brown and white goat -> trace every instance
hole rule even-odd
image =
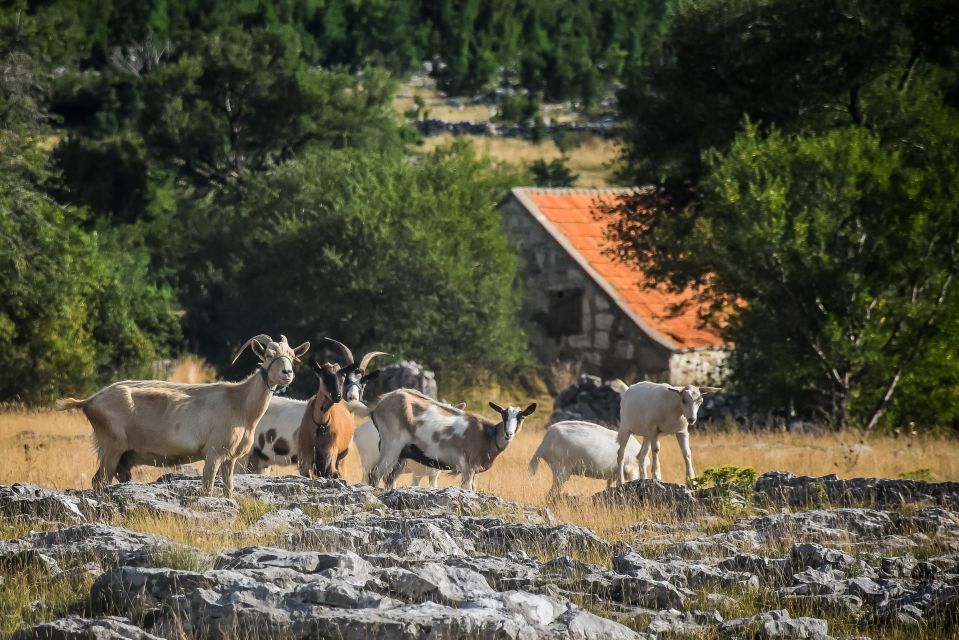
[[[161,381],[123,381],[107,386],[85,400],[65,399],[57,403],[57,410],[82,409],[93,427],[99,462],[93,481],[93,489],[103,489],[117,475],[123,480],[128,480],[133,466],[139,464],[158,466],[175,465],[204,460],[203,493],[210,496],[217,471],[222,475],[224,496],[232,495],[234,464],[252,448],[254,431],[277,387],[289,385],[293,380],[293,363],[310,348],[307,341],[293,350],[283,335],[278,343],[263,333],[247,341],[237,352],[233,362],[249,345],[260,360],[259,370],[239,383],[184,384]]]
[[[298,467],[301,474],[308,477],[341,477],[341,462],[348,453],[355,429],[355,421],[347,402],[360,402],[365,383],[379,374],[377,370],[367,373],[365,369],[371,359],[378,355],[389,355],[382,352],[371,352],[366,354],[358,366],[354,361],[352,352],[340,342],[327,338],[327,340],[340,348],[347,362],[345,367],[332,363],[319,364],[315,358],[311,358],[311,365],[320,380],[317,394],[308,401],[296,434],[298,462]]]
[[[463,489],[472,490],[475,474],[488,470],[499,455],[506,450],[517,434],[524,419],[535,411],[536,403],[531,404],[524,410],[512,406],[504,408],[490,401],[489,406],[501,415],[499,422],[439,402],[411,389],[401,389],[383,395],[370,416],[380,435],[380,456],[370,473],[369,483],[375,487],[382,477],[391,489],[407,458],[433,468],[460,471]]]

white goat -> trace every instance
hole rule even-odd
[[[472,491],[475,474],[489,469],[495,460],[515,438],[524,420],[536,410],[535,402],[523,410],[516,407],[504,408],[490,401],[489,406],[501,415],[499,422],[446,405],[411,389],[400,389],[384,395],[371,413],[371,418],[378,431],[381,440],[380,455],[370,474],[369,481],[374,486],[384,476],[388,488],[395,488],[395,479],[407,458],[437,469],[458,470],[462,476],[462,488]]]
[[[262,473],[271,466],[299,464],[300,426],[309,401],[278,397],[273,400],[257,426],[252,449],[239,466],[241,473]],[[351,366],[354,362],[352,352],[342,343],[332,340],[346,354],[347,366],[343,371],[342,397],[353,414],[362,417],[368,416],[369,412],[361,401],[366,382],[378,376],[378,369],[367,373],[366,369],[373,358],[388,354],[376,351],[365,354],[358,366]]]
[[[123,381],[107,386],[85,400],[65,399],[57,402],[57,410],[82,409],[93,427],[100,464],[92,481],[95,490],[106,487],[118,473],[121,480],[129,479],[130,469],[137,464],[159,466],[183,464],[204,460],[203,493],[210,496],[217,471],[221,472],[226,497],[232,496],[234,464],[252,448],[254,431],[277,387],[289,385],[294,379],[293,363],[310,348],[308,341],[293,349],[283,335],[278,343],[262,334],[247,341],[237,352],[232,362],[250,345],[260,360],[258,371],[239,383],[184,384],[161,381]]]
[[[555,423],[548,428],[540,445],[530,460],[528,471],[531,476],[536,474],[540,458],[545,460],[553,473],[553,483],[546,500],[553,501],[559,497],[563,486],[571,475],[607,480],[607,488],[617,479],[617,452],[618,448],[616,432],[598,424],[582,421],[570,420]],[[637,457],[640,450],[639,442],[630,437],[626,449],[627,458],[625,472],[631,481],[640,477]]]
[[[631,435],[643,436],[643,443],[639,454],[640,478],[646,478],[645,458],[652,446],[652,472],[655,479],[660,480],[659,448],[659,434],[675,434],[685,462],[687,480],[694,478],[694,474],[689,443],[688,426],[695,424],[704,393],[719,392],[719,388],[714,387],[676,386],[665,383],[641,382],[630,386],[622,395],[618,439],[619,446],[617,459],[620,485],[625,483],[624,469],[626,448]]]

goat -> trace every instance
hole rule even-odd
[[[524,420],[535,411],[537,404],[533,403],[523,410],[513,406],[504,408],[490,401],[489,406],[500,414],[501,420],[497,422],[441,403],[413,390],[401,389],[383,395],[370,416],[379,433],[381,442],[379,459],[369,474],[369,481],[374,487],[382,477],[389,488],[394,488],[396,477],[407,458],[433,468],[460,471],[463,489],[472,490],[475,474],[488,470],[499,455],[506,450],[517,434]]]
[[[355,429],[355,421],[347,403],[340,403],[349,387],[354,387],[357,402],[366,382],[379,374],[378,370],[366,374],[362,368],[376,355],[388,355],[381,352],[373,352],[366,355],[359,366],[355,364],[351,351],[340,342],[326,338],[330,342],[338,346],[347,360],[347,367],[329,363],[320,366],[313,357],[310,362],[319,379],[319,387],[316,395],[307,402],[297,433],[298,468],[301,474],[308,477],[324,477],[341,478],[341,461],[348,453]]]
[[[363,469],[363,482],[370,484],[370,473],[380,456],[380,439],[376,428],[371,420],[367,420],[358,426],[354,434],[354,443],[360,455]],[[418,486],[421,479],[425,478],[429,479],[429,487],[437,488],[440,469],[431,468],[412,460],[407,460],[403,468],[397,475],[408,473],[412,474],[412,486]],[[461,410],[466,408],[466,403],[460,403],[452,406],[456,409]]]
[[[253,448],[240,465],[241,473],[262,473],[272,465],[282,465],[299,464],[300,427],[306,413],[308,401],[285,398],[275,398],[258,425],[256,431]],[[368,417],[368,411],[362,403],[362,396],[366,382],[375,378],[379,375],[378,369],[367,373],[367,368],[374,357],[390,354],[376,351],[365,354],[357,366],[351,367],[353,360],[352,352],[340,343],[333,341],[340,347],[349,362],[347,367],[343,369],[342,398],[354,412]],[[310,429],[316,429],[310,422]]]
[[[563,486],[570,476],[575,475],[607,480],[607,487],[611,486],[617,476],[617,433],[598,424],[582,421],[570,420],[555,423],[548,428],[540,445],[530,460],[527,472],[532,476],[536,474],[540,458],[545,460],[553,473],[553,484],[547,496],[548,503],[554,501],[559,497]],[[627,449],[626,473],[632,481],[640,477],[637,459],[640,447],[634,438],[629,438]]]
[[[659,460],[659,434],[675,434],[685,462],[686,478],[692,480],[694,475],[689,439],[688,428],[696,422],[699,408],[703,401],[703,394],[718,392],[720,388],[714,387],[676,386],[665,383],[641,382],[628,387],[622,396],[620,411],[618,462],[620,484],[625,483],[624,470],[624,456],[630,435],[643,436],[643,443],[639,454],[640,478],[646,478],[646,454],[652,446],[652,474],[657,481],[661,479]]]
[[[238,458],[251,449],[255,429],[278,386],[288,386],[294,379],[293,363],[309,349],[309,341],[291,349],[284,335],[277,343],[265,334],[250,339],[236,352],[233,363],[249,345],[260,360],[258,372],[237,383],[184,384],[161,381],[123,381],[107,386],[84,400],[64,399],[57,403],[57,410],[82,409],[93,427],[99,462],[93,481],[94,490],[100,490],[109,485],[115,475],[122,481],[130,479],[132,466],[139,464],[158,466],[183,464],[204,460],[203,493],[210,496],[217,471],[222,475],[224,496],[232,496],[234,466]]]

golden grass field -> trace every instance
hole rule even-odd
[[[694,432],[690,438],[697,471],[721,465],[752,467],[759,471],[783,470],[810,475],[837,474],[841,477],[871,476],[890,477],[917,471],[936,481],[959,480],[959,440],[921,436],[860,435],[850,432],[817,436],[780,433]],[[89,424],[81,413],[9,408],[0,411],[0,485],[26,481],[54,488],[88,488],[96,462]],[[281,533],[266,535],[253,533],[249,528],[270,506],[238,492],[239,518],[214,532],[203,522],[166,513],[154,514],[139,509],[117,516],[113,523],[137,531],[159,534],[189,547],[170,547],[154,551],[171,555],[165,563],[185,569],[204,570],[210,567],[212,554],[226,547],[286,544]],[[735,512],[688,522],[670,508],[612,506],[587,500],[567,500],[548,506],[558,520],[589,527],[609,540],[625,541],[651,558],[667,543],[656,523],[689,525],[706,534],[728,530],[740,513]],[[70,574],[70,579],[50,581],[41,571],[7,571],[0,583],[0,637],[6,637],[21,626],[88,609],[92,577],[86,573]],[[543,507],[552,478],[547,464],[541,464],[537,476],[529,478],[527,464],[541,439],[552,407],[549,397],[536,398],[540,410],[526,422],[517,439],[487,473],[477,475],[476,488],[537,510]],[[783,606],[771,591],[736,592],[722,612],[727,619]],[[682,462],[674,438],[663,439],[661,459],[665,481],[683,482]],[[515,391],[497,388],[490,391],[473,390],[465,395],[472,408],[484,407],[487,399],[516,404],[529,402]],[[198,361],[188,358],[169,378],[194,382],[212,379],[212,371]],[[26,535],[31,529],[57,526],[0,517],[0,540]],[[939,626],[917,635],[907,627],[876,627],[872,637],[927,639],[942,637]],[[603,481],[580,478],[569,481],[564,490],[572,496],[587,496],[606,488]],[[807,539],[804,531],[787,532],[767,551],[780,555],[787,554],[792,543]],[[354,450],[345,460],[347,481],[360,481],[360,463]],[[135,471],[135,481],[149,481],[170,470],[140,467]],[[857,631],[859,622],[839,616],[830,619],[831,629]],[[307,504],[298,506],[314,517],[335,519],[336,515]],[[586,551],[580,559],[608,566],[609,559]],[[441,486],[457,485],[459,476],[442,475]],[[854,544],[831,540],[830,544],[854,552]],[[294,467],[272,469],[273,474],[295,473]],[[933,539],[929,552],[943,553]],[[47,604],[40,610],[31,604],[41,600]],[[529,554],[540,555],[536,548],[524,548]],[[505,512],[502,517],[523,517]],[[795,609],[794,615],[811,613]],[[714,606],[703,601],[701,608]]]
[[[567,157],[567,165],[578,177],[575,183],[575,187],[601,187],[610,186],[613,172],[612,165],[617,155],[617,146],[614,141],[597,137],[593,137],[584,144],[571,151]],[[477,136],[459,136],[470,139],[480,155],[510,164],[525,170],[532,162],[541,159],[547,162],[562,157],[562,153],[551,139],[536,143],[520,139]],[[424,151],[430,151],[438,147],[449,144],[453,136],[445,134],[426,138],[417,148]]]
[[[618,154],[616,141],[594,137],[567,153],[567,164],[578,177],[575,187],[600,187],[611,186],[613,182],[613,166]],[[478,136],[461,136],[470,140],[480,155],[513,165],[522,170],[527,169],[531,163],[537,160],[551,161],[563,157],[562,152],[551,139],[536,143],[527,140]],[[424,84],[404,84],[398,90],[393,103],[395,111],[402,114],[413,106],[413,99],[416,94],[423,100],[428,117],[441,119],[449,122],[462,121],[488,121],[492,114],[490,106],[465,104],[461,109],[447,105],[445,97],[438,92],[431,81]],[[424,152],[449,144],[453,137],[448,135],[426,137],[415,149]],[[543,105],[543,116],[555,120],[567,121],[575,119],[574,115],[556,110],[559,105]]]
[[[897,437],[885,435],[861,435],[851,432],[816,436],[782,433],[698,432],[694,429],[690,438],[696,470],[723,465],[753,467],[759,471],[782,470],[808,475],[837,474],[841,477],[897,477],[901,474],[926,469],[932,479],[938,481],[959,480],[959,440],[927,436]],[[81,413],[43,410],[6,409],[0,417],[0,483],[30,482],[55,488],[88,488],[96,462],[89,423]],[[496,462],[491,470],[477,476],[477,489],[532,506],[541,506],[552,479],[545,463],[534,478],[528,477],[527,464],[540,441],[551,409],[549,398],[540,400],[540,410],[527,421],[516,441]],[[674,438],[663,438],[661,460],[664,481],[683,482],[683,464]],[[578,478],[568,481],[565,493],[582,496],[603,490],[604,481]],[[345,460],[347,481],[356,482],[361,478],[358,455],[353,451]],[[141,467],[136,470],[135,480],[151,481],[167,470]],[[444,473],[440,478],[443,486],[459,484],[459,477]],[[293,468],[276,468],[272,473],[293,473]]]

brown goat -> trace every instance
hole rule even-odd
[[[362,369],[374,355],[387,355],[377,351],[364,357],[361,365],[355,364],[351,351],[343,344],[327,338],[341,349],[348,363],[345,367],[332,363],[320,364],[312,357],[311,364],[319,379],[318,392],[308,402],[297,433],[298,467],[301,474],[308,477],[323,477],[338,478],[342,477],[341,462],[348,452],[356,426],[353,415],[346,403],[342,402],[344,391],[344,383],[357,385],[359,389],[369,380],[378,376],[378,371],[367,373]]]

